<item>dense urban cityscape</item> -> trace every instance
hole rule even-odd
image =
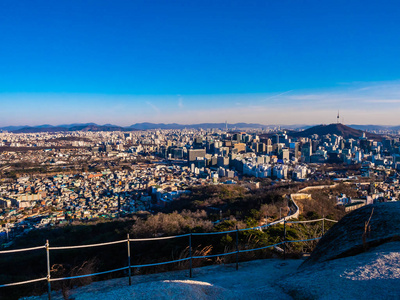
[[[337,194],[337,204],[346,208],[379,202],[398,201],[400,192],[399,185],[400,157],[398,135],[386,136],[374,134],[374,138],[368,138],[366,132],[356,131],[359,136],[345,137],[335,134],[300,136],[301,131],[251,130],[246,131],[222,128],[203,130],[186,129],[180,130],[163,130],[94,132],[90,131],[25,133],[0,132],[0,170],[1,174],[0,197],[0,236],[4,246],[11,245],[12,239],[33,229],[70,223],[75,220],[106,219],[119,218],[145,212],[152,213],[159,211],[184,194],[188,194],[194,186],[253,183],[256,187],[260,180],[268,178],[271,185],[280,182],[314,182],[323,180],[352,181],[360,196],[354,199]],[[332,128],[347,127],[340,124],[331,124]]]

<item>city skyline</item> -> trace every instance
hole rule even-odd
[[[0,4],[0,26],[3,42],[0,48],[0,126],[82,123],[114,124],[124,126],[142,122],[191,124],[196,123],[236,123],[241,122],[279,125],[335,123],[338,109],[345,124],[399,125],[397,115],[400,108],[399,40],[395,38],[399,24],[400,5],[393,1],[385,1],[379,5],[373,1],[337,1],[327,4],[311,1],[306,4],[293,2],[287,3],[228,1],[177,2],[167,3],[161,1],[145,2],[67,1],[53,2],[5,1]]]

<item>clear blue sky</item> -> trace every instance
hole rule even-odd
[[[400,110],[400,1],[233,1],[161,0],[107,1],[61,0],[57,1],[3,0],[0,5],[0,126],[9,125],[81,122],[113,123],[123,126],[142,121],[187,123],[200,122],[257,122],[266,124],[334,122],[338,108],[349,123],[399,124],[394,108]]]

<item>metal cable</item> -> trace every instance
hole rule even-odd
[[[229,231],[216,232],[202,233],[192,233],[192,235],[213,235],[222,234],[226,234],[234,232],[236,232],[236,230],[231,230]]]
[[[304,242],[311,241],[319,239],[321,239],[321,237],[317,237],[317,238],[302,240],[287,240],[286,242],[290,243],[299,242]]]
[[[185,258],[177,260],[170,261],[158,263],[147,264],[139,265],[132,265],[131,268],[137,267],[135,268],[144,267],[155,266],[159,265],[163,265],[167,264],[174,263],[182,261],[190,260],[192,258],[188,257],[190,258]]]
[[[234,254],[235,254],[238,252],[236,251],[232,252],[219,254],[210,255],[202,256],[194,256],[191,258],[197,258],[195,259],[202,258],[210,258],[214,257],[223,256]]]
[[[249,228],[239,229],[239,231],[243,231],[254,230],[261,230],[261,228],[262,228],[266,225],[262,225],[262,226],[253,227]]]
[[[124,270],[130,268],[128,267],[123,267],[121,268],[115,269],[107,271],[97,273],[81,275],[69,277],[57,278],[51,278],[50,281],[57,281],[73,279],[82,278],[86,277],[93,276],[110,273],[119,271]]]
[[[265,249],[277,246],[282,244],[285,242],[281,242],[273,245],[270,245],[258,248],[250,249],[243,250],[239,250],[239,253],[248,252],[259,250]]]

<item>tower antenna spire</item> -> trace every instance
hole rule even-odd
[[[340,118],[339,113],[339,109],[338,111],[337,120],[337,124],[339,124],[339,120]]]

